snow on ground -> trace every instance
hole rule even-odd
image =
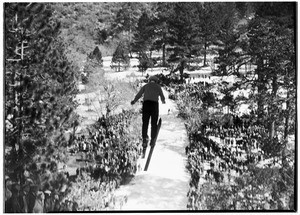
[[[99,92],[101,91],[96,91],[98,92],[94,92],[78,94],[77,93],[76,100],[78,102],[78,106],[76,110],[76,113],[80,115],[81,118],[81,122],[79,127],[78,127],[76,132],[80,133],[82,129],[90,125],[91,125],[97,121],[101,116],[106,114],[106,105],[105,100],[108,99]],[[112,110],[112,113],[116,113],[114,114],[120,113],[123,109],[126,110],[134,108],[137,108],[131,106],[130,103],[126,103],[122,104],[119,104],[116,109]],[[132,98],[134,98],[134,95],[132,95]]]
[[[187,204],[187,195],[189,188],[189,181],[190,177],[187,171],[186,166],[187,159],[185,153],[185,148],[188,143],[187,135],[183,121],[177,117],[178,112],[175,103],[168,99],[168,94],[165,90],[166,104],[160,103],[160,116],[162,119],[162,125],[152,157],[148,171],[143,171],[145,163],[145,159],[140,159],[141,169],[132,180],[129,184],[120,187],[116,192],[116,196],[126,196],[127,202],[120,210],[186,210]],[[102,108],[99,99],[99,93],[95,92],[92,93],[78,94],[77,99],[79,106],[76,111],[83,117],[83,121],[81,125],[83,127],[94,122],[101,112]],[[108,63],[110,61],[104,58],[104,67],[107,79],[119,79],[127,81],[134,81],[145,77],[147,73],[143,75],[135,67],[123,72],[115,72],[111,70]],[[149,70],[149,75],[161,73],[162,68]],[[149,127],[149,135],[150,133],[150,125]]]
[[[142,168],[129,184],[121,186],[116,192],[116,196],[127,196],[127,202],[122,207],[117,209],[126,210],[187,210],[187,195],[189,188],[189,175],[186,168],[187,159],[185,153],[185,148],[188,143],[187,135],[183,121],[177,117],[177,111],[175,103],[168,99],[166,99],[166,104],[160,103],[160,116],[162,119],[162,125],[152,156],[148,171],[143,171],[143,170],[149,149],[147,151],[146,158],[140,160]],[[168,98],[168,93],[164,91],[165,96]]]
[[[139,159],[139,164],[141,168],[130,182],[126,185],[122,185],[114,194],[118,197],[126,197],[127,201],[121,208],[116,208],[116,210],[132,211],[137,210],[187,210],[187,195],[189,188],[189,183],[190,177],[186,167],[187,159],[185,153],[185,148],[188,143],[187,133],[183,121],[177,117],[178,113],[175,102],[168,99],[168,94],[165,90],[166,104],[160,104],[160,116],[162,119],[162,125],[152,157],[148,171],[143,171],[146,159]],[[148,69],[146,73],[142,74],[135,65],[137,64],[136,59],[131,61],[131,67],[125,71],[121,72],[116,72],[110,68],[111,57],[103,57],[103,67],[106,72],[105,77],[111,80],[120,80],[133,82],[138,79],[143,79],[147,74],[151,75],[163,73],[164,74],[170,74],[163,68],[158,68]],[[92,123],[98,116],[101,105],[99,102],[97,93],[90,93],[76,96],[80,105],[77,110],[83,117],[85,125]],[[231,82],[235,81],[231,77],[220,80],[220,77],[215,77],[203,76],[211,68],[201,69],[203,70],[190,72],[191,77],[190,82],[204,81],[208,83],[219,83],[223,81]]]
[[[78,133],[82,128],[92,124],[100,117],[101,117],[104,110],[105,105],[100,102],[101,101],[101,97],[98,92],[92,92],[90,93],[78,94],[76,97],[76,101],[78,102],[78,106],[76,110],[76,113],[80,115],[82,117],[82,121],[79,128],[77,130]]]
[[[138,71],[138,67],[131,67],[124,71],[116,72],[113,70],[106,70],[105,77],[106,78],[110,80],[117,80],[130,81],[132,82],[136,80],[137,79],[144,79],[147,75],[151,76],[152,75],[161,74],[161,73],[165,75],[169,74],[169,71],[166,71],[163,67],[151,68],[147,70],[147,71],[143,73]]]
[[[110,67],[112,56],[107,56],[102,58],[103,60],[103,66],[105,69],[110,68]]]

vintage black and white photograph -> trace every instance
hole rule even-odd
[[[3,168],[2,172],[3,184],[3,213],[130,212],[209,212],[220,213],[243,212],[297,212],[297,206],[297,2],[283,1],[247,2],[185,1],[53,2],[2,2],[3,26]]]

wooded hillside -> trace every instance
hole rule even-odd
[[[4,156],[6,195],[10,202],[6,208],[8,212],[32,212],[34,208],[25,204],[30,190],[35,198],[39,192],[58,192],[66,186],[71,187],[69,178],[58,172],[58,162],[67,163],[70,147],[80,142],[90,142],[94,150],[84,150],[95,155],[90,166],[85,171],[92,172],[88,177],[78,178],[77,184],[88,182],[110,184],[104,192],[109,192],[130,176],[134,175],[138,154],[138,134],[129,131],[132,127],[132,121],[139,113],[124,111],[119,114],[112,114],[110,102],[116,98],[114,85],[104,79],[103,57],[111,56],[111,73],[116,74],[131,67],[130,59],[138,60],[138,73],[156,67],[170,73],[158,75],[161,82],[177,101],[181,116],[186,120],[191,145],[186,149],[191,175],[190,209],[213,209],[212,205],[201,194],[203,190],[215,189],[199,185],[202,170],[200,160],[215,162],[214,158],[219,157],[229,163],[225,168],[219,163],[220,169],[233,168],[238,173],[242,172],[239,190],[235,192],[230,186],[225,189],[218,176],[216,190],[225,193],[229,190],[234,197],[230,203],[211,195],[211,203],[218,199],[218,209],[264,209],[265,205],[253,204],[253,194],[268,195],[264,200],[270,209],[294,209],[295,169],[297,115],[296,110],[297,85],[296,64],[296,3],[292,2],[115,2],[67,3],[4,3],[4,45],[5,133]],[[94,77],[100,77],[101,87],[107,95],[104,106],[107,111],[97,122],[87,135],[76,139],[75,132],[80,122],[76,109],[79,84],[88,84]],[[233,154],[210,139],[211,134],[218,138],[242,138],[239,147],[247,154],[245,164],[237,163]],[[222,82],[212,85],[205,83],[191,84],[190,72],[208,67],[210,77],[224,78]],[[243,123],[235,121],[241,105],[248,105],[250,111],[242,117]],[[130,92],[136,90],[136,83],[118,84],[119,91]],[[62,211],[62,199],[56,199],[55,193],[51,198],[58,208],[49,210]],[[251,180],[251,194],[241,186]],[[108,208],[109,200],[103,198],[103,204],[94,207]],[[238,197],[241,193],[249,198],[246,203],[238,204],[243,199]],[[258,158],[270,162],[258,167]],[[259,153],[259,158],[251,155],[254,147]],[[76,192],[63,191],[63,198],[71,192],[76,197]],[[261,182],[268,177],[262,173],[269,174],[268,184]],[[202,155],[208,151],[213,154],[208,157]],[[87,210],[86,205],[81,205],[81,210]],[[214,175],[222,174],[214,170]]]

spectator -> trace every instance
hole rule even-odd
[[[52,202],[51,195],[51,191],[47,190],[45,190],[44,193],[45,194],[44,207],[43,211],[46,213],[52,211]]]
[[[28,213],[29,197],[30,188],[30,184],[31,184],[29,180],[26,180],[25,185],[23,187],[23,191],[21,195],[21,204],[22,210],[24,213]]]
[[[12,182],[9,177],[6,177],[5,184],[5,212],[12,212],[12,203],[11,199],[12,195]]]
[[[78,211],[78,203],[77,202],[73,202],[72,209],[72,211]]]
[[[11,200],[11,209],[10,209],[12,213],[21,213],[22,211],[21,207],[19,203],[20,191],[20,185],[15,183],[12,187],[12,196],[10,200]]]
[[[28,212],[31,213],[33,212],[33,209],[35,204],[36,198],[38,191],[38,186],[35,185],[31,185],[30,188],[28,196]]]
[[[37,194],[34,207],[33,208],[33,213],[43,213],[44,209],[43,211],[44,207],[44,200],[45,198],[44,193],[39,191]]]

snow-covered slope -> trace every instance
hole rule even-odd
[[[189,175],[185,166],[187,161],[185,153],[185,147],[188,143],[187,135],[183,121],[177,117],[177,112],[176,107],[173,101],[167,99],[165,104],[160,104],[160,116],[162,119],[162,125],[156,144],[148,170],[149,171],[143,171],[144,165],[146,159],[140,159],[141,169],[129,184],[120,187],[115,194],[118,196],[127,196],[127,203],[121,208],[116,208],[119,209],[128,211],[137,210],[187,210],[187,195],[189,188]],[[168,97],[167,92],[164,92],[166,97]]]

